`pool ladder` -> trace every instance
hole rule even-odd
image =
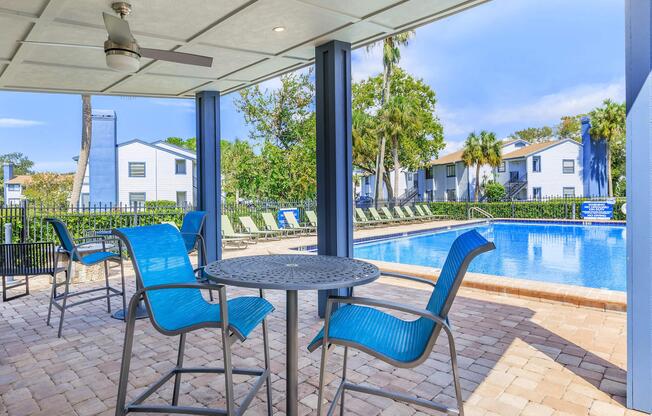
[[[494,219],[494,216],[485,210],[482,209],[476,206],[474,206],[469,208],[467,213],[468,217],[469,220],[474,218],[473,216],[474,212],[476,212],[485,217],[489,219]]]

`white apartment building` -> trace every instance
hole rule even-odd
[[[173,145],[162,141],[151,143],[136,139],[116,145],[116,159],[117,169],[116,178],[117,203],[122,204],[141,204],[147,201],[163,200],[176,202],[178,205],[193,204],[195,192],[195,185],[196,157],[194,152]],[[82,204],[86,205],[95,203],[90,198],[90,189],[93,184],[92,170],[90,166],[94,163],[91,156],[82,191]]]

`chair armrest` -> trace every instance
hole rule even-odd
[[[203,283],[182,283],[164,284],[151,286],[146,288],[142,288],[138,289],[134,296],[140,296],[147,292],[162,290],[175,289],[205,289],[220,290],[224,288],[224,285]]]
[[[425,309],[414,308],[414,307],[397,302],[360,297],[334,296],[330,296],[327,301],[325,324],[326,329],[330,320],[330,313],[333,303],[348,304],[353,304],[383,308],[389,309],[410,314],[428,319],[442,326],[449,335],[451,334],[451,327],[445,319]]]
[[[433,287],[437,286],[436,285],[436,282],[414,276],[407,275],[398,273],[386,272],[382,272],[381,275],[396,278],[407,280],[415,282],[429,285]]]

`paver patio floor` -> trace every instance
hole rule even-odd
[[[500,295],[471,289],[462,288],[452,309],[451,319],[456,335],[467,415],[598,415],[611,416],[640,414],[625,409],[626,315]],[[78,415],[113,414],[124,332],[124,323],[110,318],[102,301],[76,307],[68,311],[62,339],[56,338],[56,329],[45,325],[49,292],[46,277],[34,278],[32,295],[0,304],[0,415]],[[400,390],[425,398],[454,403],[446,340],[441,336],[428,360],[414,370],[397,369],[362,353],[350,352],[348,375],[351,381]],[[144,320],[137,323],[129,391],[130,398],[171,368],[176,358],[177,338],[161,336]],[[300,413],[315,414],[320,352],[308,353],[305,347],[322,325],[316,314],[316,292],[299,292]],[[270,331],[275,414],[283,415],[285,404],[285,297],[283,292],[269,291],[265,294],[277,309],[270,317]],[[346,415],[420,415],[437,413],[382,398],[347,392]],[[356,289],[356,294],[405,302],[424,307],[430,294],[427,287],[383,278],[375,283]],[[181,404],[224,405],[222,377],[213,375],[183,377]],[[199,330],[188,336],[185,366],[221,365],[219,330]],[[258,328],[246,342],[233,345],[234,366],[262,366],[262,336]],[[341,369],[341,349],[336,348],[328,365],[329,399],[335,391]],[[265,415],[265,394],[260,391],[247,414]],[[260,243],[234,255],[276,249],[279,243]],[[243,397],[249,385],[247,377],[237,376],[236,381],[236,400]],[[171,398],[172,383],[168,383],[153,400],[162,404]],[[129,293],[133,293],[133,275],[131,267],[126,267]],[[246,289],[229,289],[229,296],[256,293]]]

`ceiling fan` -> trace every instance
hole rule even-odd
[[[144,48],[139,46],[132,34],[128,22],[124,19],[131,11],[131,4],[124,2],[113,2],[112,9],[121,16],[119,17],[103,12],[103,19],[109,37],[104,43],[104,47],[100,46],[36,41],[21,41],[21,43],[49,46],[71,47],[97,49],[103,49],[106,55],[106,63],[109,68],[122,72],[136,72],[140,67],[140,58],[144,57],[152,59],[206,67],[211,67],[213,58],[205,56],[158,49]]]

